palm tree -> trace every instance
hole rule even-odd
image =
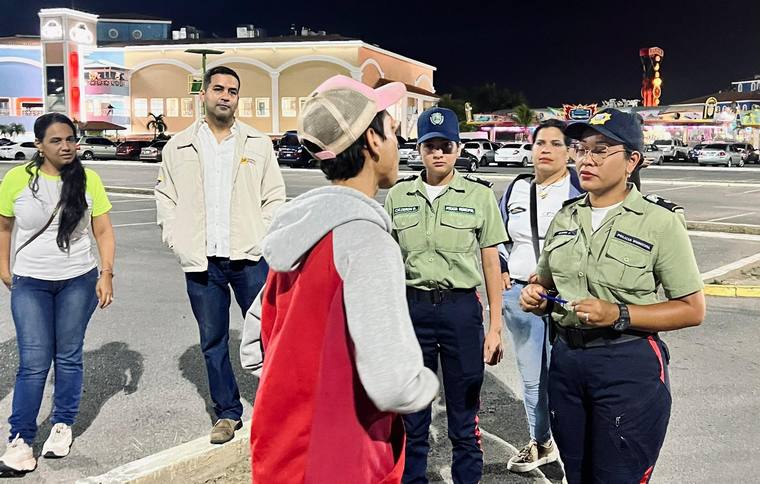
[[[9,134],[13,137],[23,134],[27,131],[26,130],[23,124],[17,123],[11,123],[8,127],[9,129],[8,134]]]
[[[526,136],[528,131],[528,127],[534,122],[535,114],[526,104],[521,104],[516,107],[512,116],[515,120],[524,129]]]
[[[147,129],[154,129],[154,140],[163,135],[167,128],[167,126],[164,120],[164,115],[162,114],[156,115],[152,113],[148,113],[149,116],[153,118],[149,121],[147,125]]]
[[[0,124],[0,136],[10,135],[10,128],[9,126],[4,124]]]

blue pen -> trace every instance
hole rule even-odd
[[[551,296],[546,294],[540,294],[540,298],[557,303],[561,305],[568,304],[569,301],[567,301],[558,297]]]

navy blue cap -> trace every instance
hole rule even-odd
[[[569,124],[565,132],[566,136],[573,139],[580,140],[586,130],[593,130],[612,140],[616,141],[624,145],[628,150],[643,153],[644,149],[643,134],[640,117],[635,114],[623,112],[617,109],[609,108],[598,112],[590,119],[586,122],[574,122]]]
[[[418,144],[433,138],[441,138],[458,143],[460,142],[459,129],[459,122],[455,113],[451,109],[435,107],[427,110],[419,115],[417,123]]]

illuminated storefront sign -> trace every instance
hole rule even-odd
[[[88,95],[116,95],[129,96],[129,86],[128,73],[126,69],[106,67],[107,68],[85,68],[85,93]]]
[[[94,44],[94,37],[92,33],[84,23],[78,22],[69,32],[69,36],[72,41],[83,44]]]
[[[578,104],[571,105],[565,104],[563,107],[565,115],[565,119],[573,121],[584,121],[589,119],[597,112],[597,104],[582,105]]]

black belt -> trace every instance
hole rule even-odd
[[[584,348],[602,346],[613,344],[618,344],[655,335],[655,333],[628,329],[621,332],[608,328],[594,328],[588,329],[564,327],[555,324],[555,330],[558,336],[572,348]]]
[[[411,287],[407,287],[407,299],[410,301],[427,302],[435,304],[439,304],[448,299],[453,299],[460,295],[468,294],[472,294],[475,292],[475,288],[465,289],[441,289],[425,290]]]

